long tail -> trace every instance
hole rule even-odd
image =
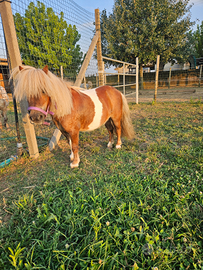
[[[122,93],[122,104],[123,102],[122,115],[121,125],[122,131],[122,136],[127,137],[129,139],[133,139],[134,137],[134,131],[132,123],[130,116],[130,112],[127,101],[124,95]]]

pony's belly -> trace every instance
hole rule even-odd
[[[101,101],[100,101],[98,96],[96,92],[96,89],[93,89],[85,91],[83,93],[88,96],[92,101],[94,104],[94,110],[95,114],[92,122],[86,127],[80,130],[87,131],[91,131],[100,127],[100,126],[105,123],[101,123],[102,116],[103,112],[103,105]]]

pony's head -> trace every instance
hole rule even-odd
[[[34,95],[29,96],[28,101],[29,105],[28,109],[29,117],[32,122],[36,124],[43,124],[46,117],[49,111],[50,103],[50,97],[42,90],[40,94],[36,96]],[[41,70],[46,74],[48,74],[48,67],[46,66]],[[19,70],[22,71],[24,68],[21,66],[19,66]]]
[[[35,123],[42,124],[47,113],[54,112],[50,114],[53,114],[59,117],[63,117],[63,116],[71,113],[72,105],[72,98],[71,93],[69,89],[69,85],[49,71],[47,65],[42,69],[37,69],[33,67],[27,66],[19,66],[13,70],[11,76],[14,80],[14,94],[18,102],[19,101],[25,98],[27,99],[29,107],[28,108],[29,115],[31,120]]]

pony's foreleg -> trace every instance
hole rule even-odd
[[[71,134],[65,130],[65,129],[61,127],[60,131],[62,132],[62,133],[66,138],[69,143],[71,151],[70,159],[72,163],[70,164],[71,168],[78,167],[79,161],[77,162],[75,162],[75,154],[73,148],[74,148],[73,144],[74,144],[72,140],[76,139],[74,138],[76,137],[72,134]],[[78,134],[78,140],[77,138],[76,143],[78,146],[79,136],[79,131]],[[79,156],[78,157],[79,159]]]
[[[79,165],[80,160],[79,155],[79,131],[71,134],[70,132],[71,142],[71,155],[70,157],[72,162],[70,163],[70,167],[73,168],[78,167]]]

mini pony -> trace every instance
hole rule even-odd
[[[8,127],[7,120],[8,122],[7,113],[7,108],[9,104],[9,98],[5,89],[1,86],[0,87],[0,129],[2,129],[2,123],[3,125],[3,126],[8,128]],[[3,122],[2,120],[3,118]]]
[[[126,98],[116,88],[109,86],[102,86],[94,89],[82,91],[59,78],[49,71],[47,65],[42,69],[38,69],[28,66],[19,66],[13,70],[11,75],[15,81],[15,89],[14,94],[19,101],[26,97],[29,105],[28,110],[30,120],[36,124],[43,124],[47,114],[51,115],[52,119],[56,126],[68,140],[71,150],[70,161],[71,159],[70,168],[78,167],[80,162],[79,153],[79,131],[91,131],[105,125],[109,133],[109,140],[107,147],[111,148],[113,145],[113,133],[117,135],[116,149],[121,148],[121,136],[124,136],[130,139],[132,139],[134,135],[133,127],[131,122],[129,109]]]

